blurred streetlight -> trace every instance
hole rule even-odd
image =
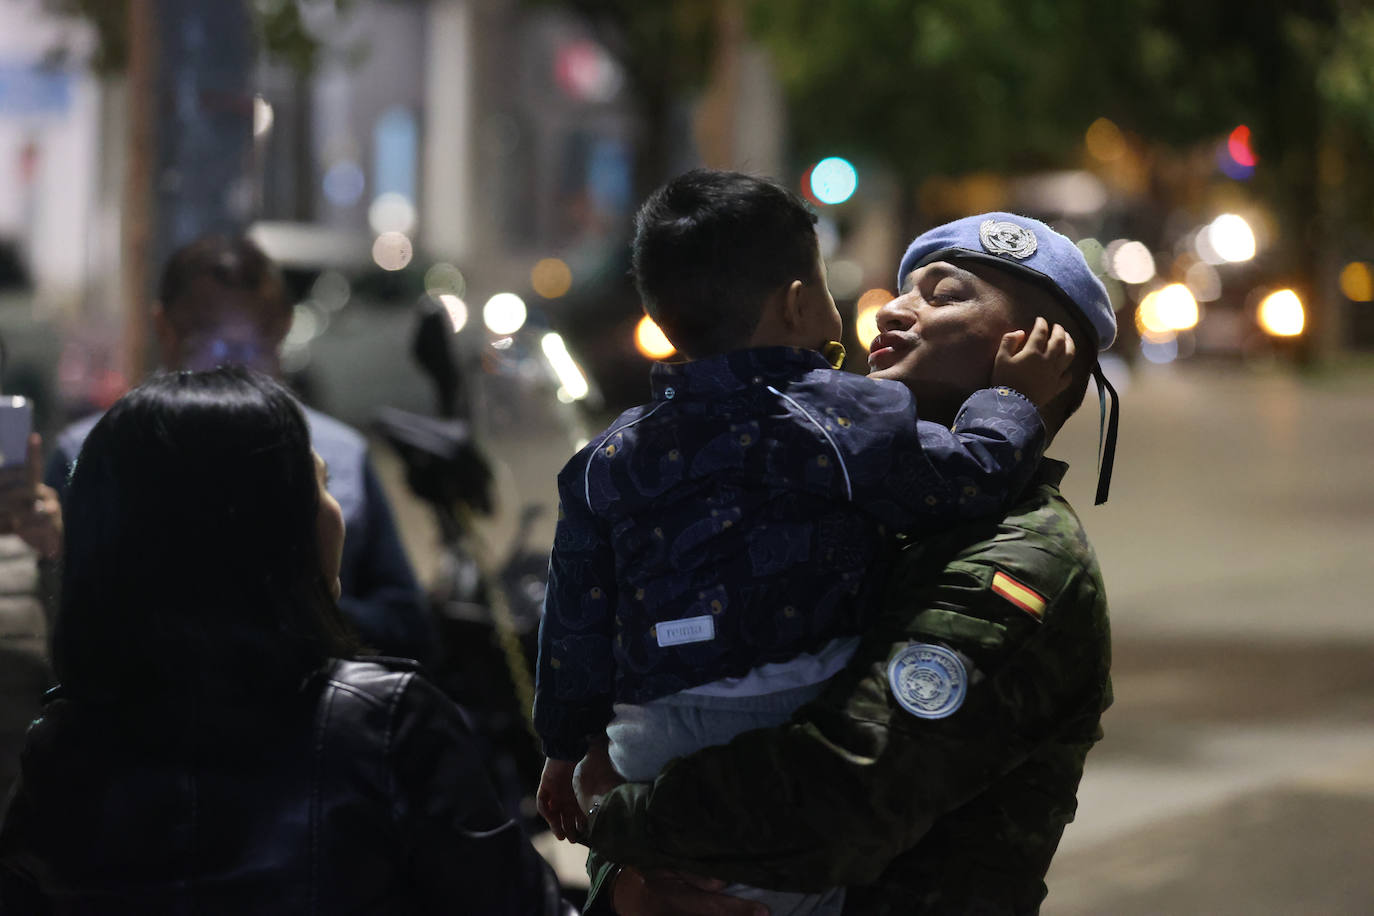
[[[1360,261],[1349,263],[1342,269],[1339,280],[1340,287],[1346,298],[1356,302],[1367,302],[1374,301],[1374,271],[1369,263]]]
[[[409,233],[414,229],[417,217],[416,210],[411,201],[404,195],[397,192],[386,192],[377,196],[370,205],[368,211],[368,222],[373,231],[378,234],[393,233]]]
[[[856,317],[855,334],[860,345],[867,351],[879,332],[876,321],[876,315],[880,308],[894,298],[892,293],[883,289],[870,289],[861,296],[856,304]]]
[[[1148,282],[1156,275],[1156,266],[1151,252],[1141,241],[1118,240],[1107,247],[1106,254],[1108,274],[1126,283],[1137,284]]]
[[[1174,283],[1149,293],[1141,300],[1136,313],[1137,326],[1143,336],[1156,342],[1171,338],[1179,332],[1195,328],[1199,320],[1199,309],[1192,292],[1184,284]]]
[[[483,309],[483,320],[488,329],[493,333],[500,336],[512,335],[524,326],[527,316],[527,310],[524,301],[514,293],[504,292],[495,294],[488,300]]]
[[[1229,155],[1238,164],[1242,166],[1252,168],[1257,165],[1258,159],[1251,146],[1251,131],[1249,127],[1243,124],[1236,127],[1229,136],[1227,146]]]
[[[373,243],[372,254],[375,263],[384,270],[391,271],[401,270],[409,264],[413,256],[413,247],[409,238],[403,232],[391,231],[380,234]]]
[[[1283,289],[1271,293],[1262,300],[1259,307],[1258,318],[1261,327],[1266,333],[1276,337],[1294,337],[1301,334],[1305,325],[1305,316],[1303,306],[1297,294],[1292,289]]]
[[[1210,302],[1219,299],[1222,293],[1222,286],[1220,276],[1214,267],[1204,261],[1198,261],[1187,268],[1185,275],[1185,283],[1198,302]]]
[[[1203,242],[1224,262],[1242,262],[1252,259],[1256,252],[1256,241],[1252,228],[1244,218],[1236,214],[1220,214],[1199,233],[1199,254],[1205,260],[1210,260],[1203,248]]]
[[[274,111],[272,106],[261,94],[254,95],[253,106],[253,135],[255,139],[261,139],[271,130],[274,122]]]
[[[1251,143],[1251,129],[1246,125],[1242,124],[1233,129],[1224,143],[1220,144],[1217,150],[1218,167],[1226,176],[1235,180],[1246,180],[1253,176],[1258,160]]]
[[[458,296],[451,293],[440,293],[436,298],[448,315],[453,333],[459,333],[467,324],[469,313],[465,302]]]
[[[1103,162],[1110,162],[1121,158],[1126,151],[1126,142],[1118,126],[1109,119],[1102,117],[1094,121],[1087,130],[1085,136],[1085,145],[1090,155]]]
[[[857,172],[851,163],[841,157],[829,157],[817,163],[810,172],[809,181],[811,192],[817,200],[824,204],[839,204],[849,199],[855,192],[857,185]]]
[[[460,298],[466,294],[466,279],[458,268],[450,263],[440,262],[431,266],[424,275],[425,291],[431,295],[438,295],[446,293],[454,295]]]
[[[558,298],[564,295],[570,290],[573,278],[569,267],[563,260],[556,258],[545,258],[537,262],[531,270],[531,285],[535,292],[542,297],[550,299]]]
[[[665,359],[673,355],[676,351],[675,347],[653,320],[646,314],[639,321],[635,330],[635,344],[640,353],[649,359],[660,360]]]
[[[589,385],[584,375],[569,352],[562,337],[555,332],[548,332],[541,338],[541,347],[561,385],[557,393],[561,401],[568,402],[585,398],[589,392]]]

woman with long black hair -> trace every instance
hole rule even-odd
[[[464,716],[406,661],[364,659],[336,605],[343,523],[298,405],[280,385],[245,369],[158,376],[125,396],[98,423],[79,454],[65,505],[65,566],[51,649],[58,681],[24,748],[20,781],[0,827],[0,911],[7,913],[557,913],[561,906],[554,877],[495,800]]]

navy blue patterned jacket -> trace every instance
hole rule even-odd
[[[534,724],[550,758],[578,759],[587,735],[599,733],[610,720],[612,702],[640,703],[817,649],[833,638],[859,631],[868,592],[877,584],[896,531],[919,536],[1002,510],[1035,470],[1045,437],[1037,408],[1011,389],[983,389],[967,399],[952,429],[917,419],[915,400],[903,385],[830,369],[818,351],[763,347],[685,363],[657,363],[652,370],[654,401],[626,412],[568,462],[557,478],[561,503],[540,637]]]

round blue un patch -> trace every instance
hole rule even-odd
[[[947,717],[959,709],[965,699],[967,688],[967,675],[963,664],[956,654],[941,646],[914,642],[897,653],[888,666],[890,688],[897,702],[907,711],[920,718],[937,719]]]

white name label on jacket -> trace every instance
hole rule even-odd
[[[701,616],[658,623],[655,628],[658,646],[665,647],[707,641],[714,639],[714,620],[710,614]]]

